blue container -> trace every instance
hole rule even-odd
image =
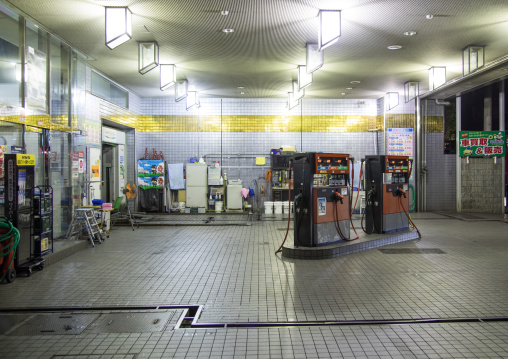
[[[92,199],[92,205],[95,206],[102,206],[103,203],[105,203],[105,200],[101,199]]]

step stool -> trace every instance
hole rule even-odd
[[[80,238],[85,228],[92,247],[95,247],[95,241],[101,244],[103,240],[102,236],[102,232],[96,220],[95,214],[93,209],[83,208],[74,210],[73,218],[66,237],[68,239],[75,237]]]

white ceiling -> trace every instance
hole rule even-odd
[[[156,40],[160,47],[160,63],[176,64],[178,80],[187,79],[192,87],[199,92],[201,97],[224,97],[282,98],[291,90],[291,80],[297,80],[297,65],[305,65],[305,45],[317,42],[319,9],[342,9],[342,35],[338,42],[325,50],[325,65],[314,74],[314,82],[306,91],[306,98],[380,98],[387,92],[398,91],[402,93],[404,83],[409,80],[421,81],[420,92],[428,91],[428,69],[432,66],[446,66],[448,80],[462,75],[462,49],[469,45],[484,45],[486,63],[508,54],[508,0],[236,0],[8,0],[2,0],[62,39],[87,56],[89,65],[143,97],[174,97],[173,88],[162,92],[159,88],[159,68],[142,75],[138,71],[138,56],[137,41]],[[128,6],[133,14],[133,39],[112,50],[105,46],[105,6]],[[235,28],[235,33],[227,34],[222,32],[222,28]],[[388,45],[402,45],[401,50],[388,50]],[[405,31],[416,31],[417,35],[409,37],[404,35]],[[230,15],[222,16],[220,10],[228,10]],[[427,14],[434,14],[433,19],[427,19]],[[361,81],[352,86],[350,81]]]

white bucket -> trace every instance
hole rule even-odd
[[[274,202],[274,213],[277,214],[282,214],[283,202]]]
[[[273,214],[273,206],[274,202],[269,201],[265,201],[264,204],[265,214]]]
[[[179,209],[182,211],[186,210],[185,209],[185,207],[186,203],[184,202],[179,202]]]
[[[223,202],[221,201],[215,201],[215,212],[218,213],[222,212],[223,208]]]

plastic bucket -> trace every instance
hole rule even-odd
[[[274,202],[269,201],[265,201],[264,204],[265,214],[273,214],[273,206]]]
[[[186,203],[184,202],[179,202],[179,209],[182,211],[186,210],[185,209],[185,207]]]
[[[221,201],[215,201],[215,212],[218,213],[222,212],[223,208],[223,202]]]
[[[283,206],[283,202],[274,202],[274,213],[277,214],[282,214]]]

